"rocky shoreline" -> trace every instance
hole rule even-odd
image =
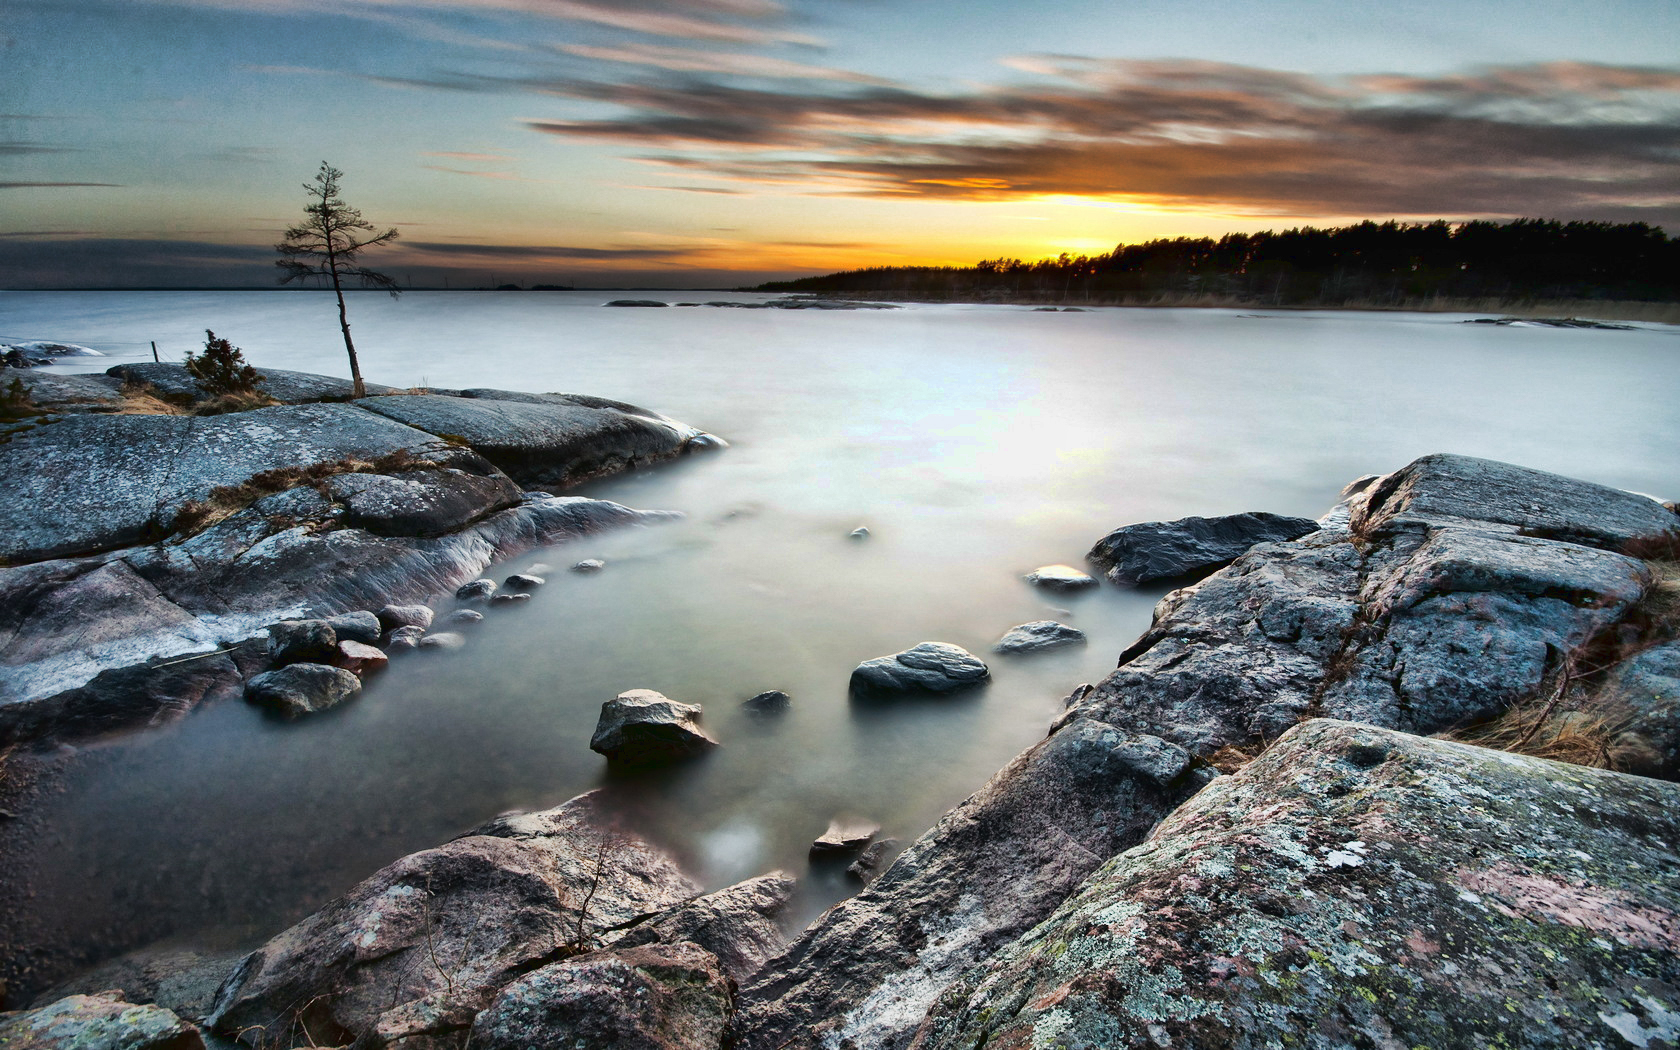
[[[665,851],[613,820],[590,793],[545,812],[504,816],[443,845],[401,858],[245,957],[133,955],[39,996],[32,1009],[0,1016],[0,1042],[22,1046],[298,1046],[783,1048],[1431,1046],[1660,1047],[1680,1044],[1680,517],[1652,498],[1486,460],[1439,454],[1348,486],[1346,501],[1317,523],[1250,515],[1120,528],[1096,544],[1090,560],[1111,582],[1212,573],[1162,598],[1152,625],[1104,680],[1076,689],[1048,733],[909,847],[861,891],[798,932],[782,928],[793,877],[775,871],[704,896]],[[311,595],[315,617],[368,607],[372,595],[345,581],[368,565],[436,594],[472,580],[500,551],[482,532],[465,548],[404,534],[401,549],[363,523],[377,555],[347,559],[331,592]],[[467,449],[420,447],[426,479],[355,471],[331,476],[415,482],[384,497],[387,520],[420,495],[540,468],[481,438]],[[512,544],[645,517],[575,504],[527,493],[446,535],[494,526]],[[859,666],[865,690],[947,690],[980,679],[986,665],[955,647],[930,643]],[[265,496],[168,550],[228,530],[188,556],[234,575],[249,565],[214,552],[273,541],[279,494]],[[129,553],[13,565],[0,576],[35,571],[44,595],[109,568],[157,585],[170,558]],[[488,398],[462,391],[445,411],[423,395],[386,395],[413,420],[456,420]],[[666,698],[626,693],[599,750],[623,748],[627,726]],[[305,490],[350,518],[355,489]],[[446,566],[415,577],[417,551]],[[874,834],[834,834],[853,850]]]
[[[406,391],[375,387],[367,398],[351,400],[347,380],[270,370],[261,386],[277,404],[224,415],[128,414],[136,401],[187,411],[202,397],[181,365],[139,363],[90,377],[18,373],[38,411],[4,434],[0,485],[8,510],[0,535],[0,746],[91,734],[170,719],[268,669],[265,629],[279,621],[361,612],[448,595],[498,560],[604,529],[657,523],[678,516],[548,491],[723,444],[722,440],[640,407],[586,396],[477,389]],[[0,386],[18,376],[3,369]]]

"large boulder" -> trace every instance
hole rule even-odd
[[[621,949],[656,943],[672,945],[691,941],[717,957],[719,964],[731,980],[743,984],[786,944],[787,939],[780,922],[797,885],[794,879],[779,870],[699,897],[639,923],[621,933],[607,935],[612,947]]]
[[[284,404],[351,400],[354,392],[353,381],[344,378],[261,367],[257,389]],[[210,399],[184,365],[170,362],[139,362],[115,365],[105,374],[118,379],[150,383],[162,394],[199,401]],[[397,388],[374,383],[363,383],[368,396],[397,393]]]
[[[205,1044],[198,1030],[167,1009],[123,1001],[121,992],[107,991],[92,995],[72,995],[38,1009],[0,1015],[0,1046],[10,1050],[203,1050]]]
[[[1620,549],[1627,541],[1677,530],[1680,521],[1659,502],[1639,494],[1496,461],[1451,454],[1435,454],[1420,459],[1374,483],[1352,520],[1355,531],[1367,536],[1465,526],[1551,538],[1609,549]]]
[[[865,661],[853,670],[850,687],[855,695],[885,695],[905,693],[949,693],[979,686],[989,679],[989,670],[983,662],[961,647],[949,643],[924,642],[902,652]]]
[[[915,1044],[922,1049],[1059,1045],[1068,1047],[1515,1046],[1542,1048],[1668,1046],[1680,1038],[1680,787],[1664,782],[1571,766],[1334,721],[1313,721],[1295,730],[1237,775],[1221,779],[1164,821],[1147,842],[1103,865],[1047,920],[950,984],[928,1015]]]
[[[720,1050],[735,1001],[729,980],[712,954],[691,943],[606,950],[551,964],[508,984],[476,1019],[471,1030],[470,1045],[485,1050],[530,1050],[535,1047],[574,1047],[622,1050]]]
[[[501,818],[445,845],[402,858],[264,945],[237,969],[219,994],[211,1022],[218,1032],[257,1045],[299,1045],[308,1038],[376,1047],[427,1036],[460,1036],[502,987],[545,963],[593,947],[602,932],[681,903],[698,891],[668,856],[614,821],[594,792],[549,811]]]
[[[523,486],[557,488],[677,455],[699,431],[648,410],[550,395],[558,400],[533,402],[423,395],[403,395],[363,400],[359,406],[421,430],[466,443]]]
[[[1228,564],[1259,543],[1295,540],[1316,530],[1319,524],[1311,519],[1287,517],[1262,511],[1216,517],[1188,517],[1168,522],[1152,522],[1125,526],[1112,531],[1095,545],[1086,557],[1112,582],[1125,586],[1134,586],[1206,572]]]
[[[653,764],[693,757],[720,746],[699,724],[703,707],[674,701],[655,691],[637,689],[627,691],[604,703],[589,747],[614,762],[629,766]]]
[[[937,993],[957,975],[1046,918],[1086,876],[1111,856],[1142,840],[1158,820],[1208,781],[1211,772],[1194,767],[1185,751],[1153,737],[1132,736],[1100,723],[1080,720],[1021,755],[896,859],[891,867],[862,892],[830,909],[744,986],[737,1028],[741,1050],[851,1046],[902,1050]]]
[[[1475,485],[1489,481],[1485,503],[1496,517],[1510,517],[1506,486],[1514,475],[1525,479],[1530,505],[1553,508],[1544,518],[1553,535],[1612,536],[1634,515],[1642,528],[1679,520],[1649,499],[1654,517],[1630,494],[1595,505],[1572,497],[1585,483],[1477,460],[1481,469],[1435,470],[1428,463],[1463,464],[1464,457],[1432,456],[1405,471],[1404,499],[1419,507],[1449,507],[1458,512],[1412,528],[1385,527],[1366,534],[1329,526],[1293,542],[1261,544],[1215,575],[1161,599],[1151,628],[1121,655],[1119,668],[1070,706],[1066,718],[1089,717],[1131,726],[1174,740],[1204,758],[1227,746],[1248,747],[1277,737],[1311,713],[1432,734],[1487,720],[1540,696],[1593,640],[1614,631],[1648,587],[1649,571],[1641,561],[1589,545],[1525,534],[1509,522],[1472,518],[1484,501]],[[1350,503],[1352,526],[1374,521],[1368,502],[1394,490],[1381,478],[1366,484]]]

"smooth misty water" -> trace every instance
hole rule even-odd
[[[879,312],[600,309],[603,293],[413,293],[398,301],[358,294],[350,305],[367,378],[381,383],[587,392],[643,404],[730,439],[732,449],[588,487],[585,492],[638,507],[685,510],[685,522],[593,538],[495,567],[491,575],[599,555],[610,563],[597,577],[555,571],[532,603],[492,613],[461,653],[404,658],[342,710],[286,725],[235,702],[91,751],[44,813],[46,833],[8,880],[36,920],[89,957],[163,937],[229,942],[268,935],[402,853],[434,844],[506,809],[551,806],[604,781],[604,763],[586,747],[601,700],[642,686],[706,706],[705,722],[727,746],[690,767],[609,785],[629,813],[713,887],[778,866],[805,873],[806,846],[836,812],[869,816],[909,840],[1038,737],[1075,684],[1099,679],[1143,626],[1158,592],[1043,596],[1019,577],[1044,562],[1076,562],[1106,530],[1127,522],[1256,509],[1318,516],[1346,481],[1442,449],[1496,458],[1672,496],[1680,431],[1680,340],[1672,327],[1623,332],[1468,326],[1452,315],[1113,310],[1048,315],[1014,307],[918,306]],[[330,302],[315,293],[265,293],[0,293],[0,341],[45,338],[87,343],[125,360],[150,359],[149,339],[175,359],[214,327],[260,366],[345,373]],[[1088,649],[992,661],[991,687],[960,698],[857,707],[845,695],[856,662],[932,639],[983,652],[1010,625],[1054,616],[1088,631]],[[786,717],[758,722],[739,711],[739,700],[772,687],[795,697]],[[837,870],[814,872],[802,904],[808,915],[848,890]],[[862,544],[845,538],[859,524],[874,534]]]

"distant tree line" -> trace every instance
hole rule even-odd
[[[860,294],[918,299],[1143,301],[1206,297],[1276,305],[1398,304],[1433,298],[1493,298],[1507,300],[1607,299],[1668,302],[1680,300],[1680,241],[1647,224],[1522,219],[1506,222],[1362,223],[1325,229],[1310,227],[1208,238],[1172,238],[1120,246],[1102,256],[1062,255],[1030,262],[1014,258],[987,259],[969,267],[876,267],[760,286],[764,291]]]

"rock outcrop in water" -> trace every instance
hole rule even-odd
[[[365,1047],[527,1046],[565,1043],[748,1050],[1173,1046],[1670,1046],[1680,1038],[1680,787],[1673,783],[1680,634],[1680,518],[1649,498],[1483,460],[1438,455],[1355,485],[1346,503],[1300,539],[1258,544],[1211,577],[1162,599],[1153,625],[1102,682],[1076,690],[1051,731],[913,844],[860,893],[830,909],[784,947],[776,920],[792,886],[778,874],[698,898],[669,857],[607,821],[594,794],[547,813],[504,819],[452,843],[399,861],[255,953],[225,982],[211,1023],[254,1046],[285,1046],[304,1034]],[[1422,735],[1446,730],[1516,750],[1570,756],[1575,765]]]
[[[348,402],[341,380],[274,371],[268,392],[292,403],[222,415],[110,415],[108,402],[77,402],[7,437],[0,463],[0,668],[0,743],[100,731],[172,717],[213,695],[238,692],[241,678],[263,667],[219,654],[278,620],[368,611],[448,593],[500,558],[609,527],[666,520],[674,515],[636,511],[611,503],[536,491],[721,444],[699,431],[635,406],[579,395],[538,395],[489,390],[376,396]],[[123,400],[110,382],[127,374],[185,402],[193,389],[181,365],[117,365],[112,376],[70,377]]]

